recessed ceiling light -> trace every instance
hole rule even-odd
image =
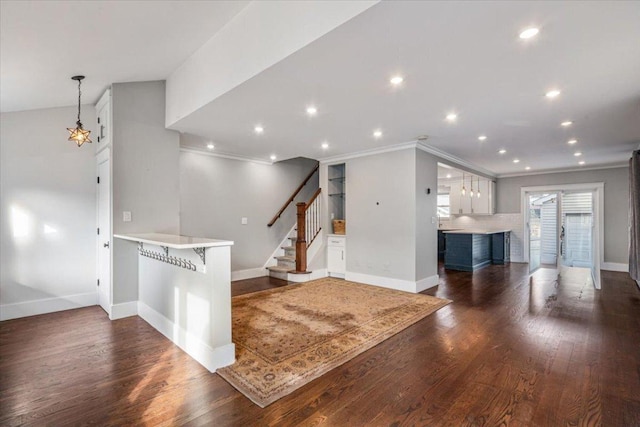
[[[208,145],[207,143],[207,148],[211,150],[215,149],[214,148],[214,144],[210,143]]]
[[[544,95],[548,98],[555,98],[561,94],[560,90],[554,89],[549,91]]]
[[[513,160],[513,163],[519,163],[520,161],[520,160],[516,158],[516,159]]]
[[[584,165],[585,163],[585,161],[579,161],[579,165]]]
[[[520,34],[519,37],[522,39],[527,39],[531,38],[535,36],[539,33],[539,29],[534,27],[523,30]]]
[[[569,144],[572,145],[577,143],[577,139],[572,139],[566,142]]]
[[[270,157],[271,160],[274,161],[275,161],[277,157],[276,156],[275,154],[272,154]]]
[[[260,134],[264,132],[264,130],[262,126],[256,126],[254,129],[254,130],[256,134]]]
[[[315,115],[317,112],[317,111],[316,107],[312,106],[309,106],[306,110],[307,114],[311,116]]]
[[[525,169],[525,170],[529,170],[532,168],[530,166],[526,166]]]
[[[456,121],[457,117],[457,114],[453,113],[449,113],[446,117],[447,120],[451,122]]]
[[[382,131],[378,130],[376,130],[373,132],[373,136],[376,138],[378,138],[382,137]]]
[[[327,142],[325,142],[321,144],[321,147],[324,149],[328,149],[329,145]]]
[[[572,121],[568,120],[566,121],[561,122],[561,126],[566,127],[570,126],[574,123]]]
[[[452,175],[451,174],[447,174],[446,177],[447,179],[448,177],[448,179],[452,177]]]
[[[576,152],[575,151],[574,156],[578,157],[582,155],[582,153],[580,152]]]
[[[398,85],[402,83],[404,79],[403,78],[402,76],[395,76],[390,79],[390,83],[394,85]]]
[[[488,138],[487,137],[486,135],[482,135],[478,137],[478,140],[483,141],[484,141]]]
[[[497,152],[500,154],[505,154],[507,152],[506,149],[501,149]]]

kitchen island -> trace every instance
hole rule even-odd
[[[232,342],[231,327],[230,253],[233,241],[154,233],[138,234],[114,234],[115,237],[138,247],[138,289],[137,314],[213,373],[218,368],[232,364],[235,360],[235,347]]]
[[[490,264],[504,264],[508,263],[510,258],[509,253],[510,234],[511,230],[461,230],[443,230],[446,242],[446,250],[444,256],[444,265],[446,269],[466,271],[474,271],[484,267]]]

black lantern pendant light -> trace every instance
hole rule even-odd
[[[83,126],[80,119],[81,107],[81,82],[86,76],[74,76],[70,79],[78,81],[78,118],[76,124],[76,128],[66,128],[70,133],[68,140],[76,143],[79,148],[85,142],[91,143],[92,142],[89,136],[91,131],[83,129]]]

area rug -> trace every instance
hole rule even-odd
[[[232,298],[233,340],[236,346],[236,361],[233,365],[217,370],[218,374],[260,407],[264,407],[374,346],[451,302],[451,301],[425,295],[409,293],[331,278],[325,278],[309,282],[239,296]]]

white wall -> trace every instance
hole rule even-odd
[[[301,158],[288,160],[271,165],[231,159],[190,152],[181,152],[180,157],[180,182],[181,234],[235,241],[231,251],[231,267],[234,272],[262,268],[268,259],[295,223],[295,204],[291,204],[282,217],[271,227],[267,227],[268,223],[303,180],[318,163],[314,160]],[[314,174],[295,201],[307,201],[318,187],[318,174]],[[240,220],[247,217],[248,225],[242,225]]]
[[[496,186],[497,199],[496,212],[501,213],[520,213],[521,209],[520,192],[521,187],[551,185],[604,182],[604,262],[626,264],[628,263],[628,227],[629,183],[629,167],[616,168],[533,175],[505,178],[498,178]]]
[[[112,153],[113,181],[113,234],[155,232],[173,234],[180,234],[179,212],[179,133],[164,128],[165,84],[162,80],[152,82],[122,83],[112,85],[113,119],[113,149]],[[114,238],[113,261],[113,304],[138,300],[138,259],[136,247]],[[123,211],[131,211],[132,222],[123,222]]]
[[[96,175],[93,143],[78,147],[69,140],[66,128],[75,126],[77,107],[67,107],[0,114],[0,127],[0,320],[96,304]],[[91,106],[82,106],[82,119],[86,129],[95,130],[95,109]]]
[[[346,197],[347,272],[391,278],[415,282],[416,249],[416,214],[415,193],[416,174],[415,148],[346,160]]]

